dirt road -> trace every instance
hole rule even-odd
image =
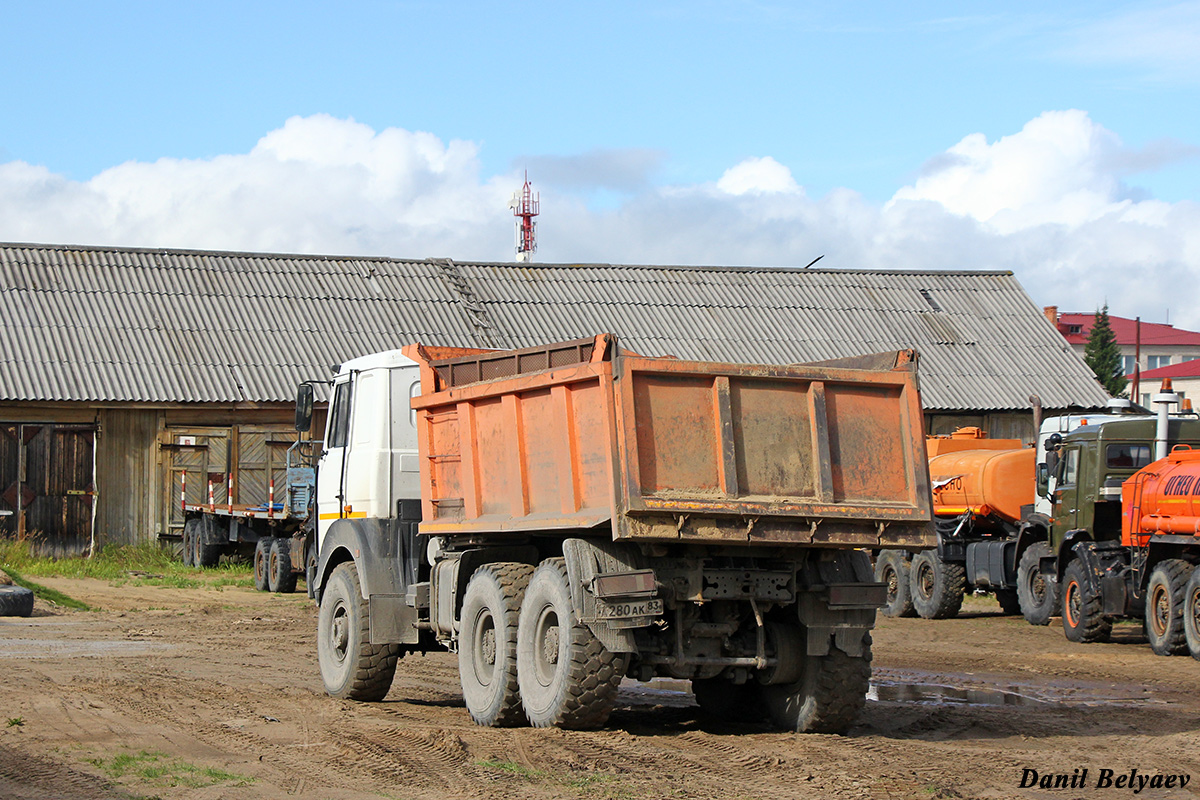
[[[596,798],[955,798],[1200,798],[1200,661],[1152,656],[1137,625],[1119,625],[1112,645],[1070,645],[1057,627],[1039,628],[992,612],[993,603],[970,599],[965,618],[943,621],[882,619],[875,636],[875,697],[848,736],[784,734],[756,725],[722,726],[704,719],[681,683],[626,684],[608,728],[594,732],[480,728],[472,725],[461,701],[454,655],[409,656],[402,661],[390,694],[382,704],[357,704],[330,699],[322,690],[314,656],[315,609],[303,594],[280,596],[227,588],[220,590],[114,587],[96,581],[43,580],[47,584],[104,610],[66,613],[39,605],[32,619],[0,618],[0,797],[17,800],[143,798]],[[1073,777],[1082,788],[1021,787],[1032,775]],[[1187,787],[1159,788],[1138,780],[1162,775],[1189,775]],[[1115,785],[1136,769],[1132,788]]]

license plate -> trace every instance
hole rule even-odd
[[[614,619],[661,615],[663,611],[663,601],[659,599],[644,600],[631,602],[598,601],[598,618],[605,619]]]

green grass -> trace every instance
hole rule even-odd
[[[112,779],[133,778],[159,786],[199,788],[225,783],[243,787],[254,782],[254,778],[235,774],[214,768],[197,766],[156,752],[143,751],[139,753],[124,753],[108,758],[87,759],[88,762],[99,768]]]
[[[109,581],[117,585],[130,584],[190,588],[235,586],[249,588],[253,586],[252,565],[245,563],[223,563],[216,567],[204,569],[187,567],[175,556],[172,550],[153,543],[134,545],[104,545],[91,557],[77,556],[62,558],[38,556],[29,541],[0,540],[0,567],[11,575],[14,571],[34,577],[90,578]],[[41,592],[34,588],[35,593],[42,597]]]
[[[92,610],[88,605],[61,592],[28,580],[7,564],[0,566],[0,571],[6,572],[15,584],[31,590],[37,598],[61,606],[87,611]]]

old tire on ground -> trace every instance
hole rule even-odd
[[[344,562],[334,569],[324,586],[318,616],[317,649],[319,666],[326,691],[334,697],[360,701],[377,701],[383,699],[389,691],[400,652],[399,644],[372,645],[369,641],[369,604],[362,596],[356,569],[352,562]]]
[[[181,537],[182,543],[182,561],[185,566],[195,566],[195,540],[197,537],[201,523],[201,520],[197,517],[193,517],[186,520],[184,526]]]
[[[473,722],[484,726],[513,726],[525,723],[517,679],[517,631],[522,600],[534,567],[525,563],[490,563],[478,568],[470,579],[463,600],[459,645],[458,663],[464,699]]]
[[[571,729],[588,729],[602,727],[609,717],[625,667],[625,655],[609,652],[586,625],[579,621],[573,608],[564,558],[551,558],[542,562],[530,578],[519,616],[517,649],[518,681],[522,702],[528,721],[535,727],[557,727]]]
[[[962,564],[942,561],[935,551],[924,551],[914,556],[910,571],[910,587],[913,605],[920,617],[927,619],[944,619],[956,616],[962,606],[965,584],[965,570]]]
[[[1200,569],[1193,569],[1192,574],[1185,588],[1184,611],[1184,627],[1185,637],[1189,652],[1195,660],[1200,660]]]
[[[1017,591],[1014,589],[995,589],[995,595],[1003,613],[1010,615],[1017,615],[1022,613]]]
[[[268,556],[267,565],[268,587],[271,592],[280,593],[291,593],[295,591],[298,574],[293,571],[290,552],[291,546],[291,539],[284,537],[277,537],[272,541]]]
[[[269,554],[272,539],[268,537],[260,537],[256,543],[253,562],[254,572],[254,585],[257,590],[265,592],[269,590],[268,568]]]
[[[796,732],[845,733],[854,723],[865,705],[871,674],[871,638],[869,633],[864,633],[862,655],[853,658],[832,644],[827,656],[806,656],[801,679],[795,683],[764,686],[762,691],[772,721],[783,729]]]
[[[1181,655],[1188,651],[1184,623],[1185,590],[1193,569],[1192,565],[1179,559],[1167,559],[1156,565],[1151,573],[1147,587],[1145,611],[1145,627],[1148,640],[1153,652],[1160,656]]]
[[[1060,612],[1059,586],[1053,576],[1047,576],[1040,572],[1040,560],[1053,554],[1048,542],[1041,541],[1031,544],[1023,553],[1019,563],[1017,577],[1017,590],[1022,616],[1032,625],[1042,626],[1048,624],[1051,617]]]
[[[1067,565],[1063,578],[1061,604],[1061,612],[1065,637],[1072,642],[1089,643],[1107,641],[1111,632],[1112,622],[1102,614],[1102,599],[1099,593],[1092,587],[1081,559],[1074,559]]]
[[[32,614],[35,596],[33,591],[24,587],[13,585],[0,585],[0,616],[14,616],[27,617]]]
[[[875,581],[884,583],[887,588],[887,603],[879,610],[882,614],[892,617],[900,617],[915,616],[910,587],[910,566],[902,551],[890,550],[881,550],[877,556],[874,571]]]
[[[736,684],[722,677],[704,679],[692,679],[691,684],[694,697],[702,713],[715,720],[723,722],[759,722],[767,718],[768,714],[763,695],[763,687],[752,679],[742,684]]]

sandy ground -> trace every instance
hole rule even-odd
[[[1056,626],[1034,629],[1018,618],[999,616],[990,600],[972,599],[962,618],[943,621],[882,619],[875,635],[875,688],[858,725],[846,736],[785,734],[757,725],[718,725],[701,716],[682,682],[626,683],[608,728],[594,732],[476,728],[462,705],[454,656],[442,653],[404,658],[384,703],[346,703],[324,695],[315,663],[315,608],[303,594],[279,596],[232,588],[183,590],[72,580],[42,581],[103,610],[89,612],[59,611],[39,603],[32,619],[0,618],[0,797],[15,800],[141,798],[671,798],[1200,798],[1200,663],[1188,657],[1160,658],[1149,652],[1138,625],[1119,625],[1113,644],[1071,645]],[[1114,781],[1136,769],[1138,776],[1189,775],[1184,788],[1096,787],[1108,769]],[[1088,777],[1083,788],[1020,787],[1027,771]]]

